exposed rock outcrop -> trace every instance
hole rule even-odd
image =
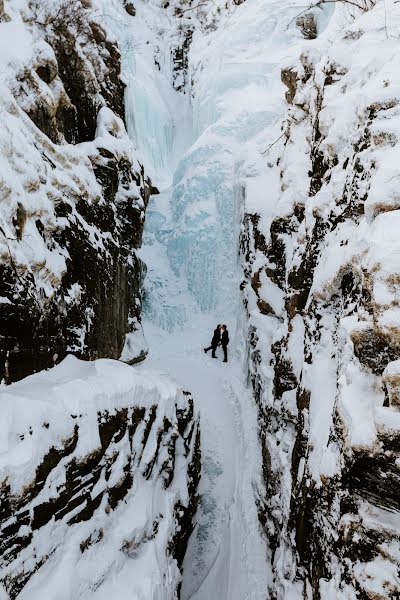
[[[304,38],[309,40],[316,39],[318,32],[318,28],[317,21],[313,13],[309,12],[300,16],[296,19],[296,24],[300,29],[302,33]]]
[[[136,15],[136,11],[135,7],[133,3],[126,0],[124,0],[124,7],[126,11],[130,16],[134,16]]]

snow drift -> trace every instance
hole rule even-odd
[[[53,599],[108,598],[111,592],[121,598],[171,599],[176,597],[181,578],[180,569],[195,510],[200,457],[198,422],[190,395],[176,387],[168,378],[109,360],[101,360],[91,363],[68,356],[61,364],[48,371],[31,376],[0,391],[0,409],[2,426],[0,444],[1,598]]]

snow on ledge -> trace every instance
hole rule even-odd
[[[185,398],[172,380],[155,372],[141,369],[139,372],[124,363],[108,359],[101,359],[91,362],[80,360],[70,354],[60,364],[49,370],[37,373],[9,386],[0,386],[0,417],[2,424],[0,432],[0,480],[3,479],[3,469],[14,469],[11,477],[15,484],[15,491],[34,475],[36,466],[43,457],[50,446],[60,444],[69,436],[74,425],[76,415],[85,413],[89,424],[91,415],[96,423],[98,412],[111,411],[128,406],[138,406],[148,408],[156,403],[168,419],[173,420],[176,403],[184,405]],[[80,435],[79,453],[82,457],[95,447],[98,442],[97,434],[89,429],[86,436]],[[40,434],[44,426],[47,430],[46,437]]]
[[[190,469],[198,458],[198,421],[191,398],[170,379],[154,371],[138,370],[123,363],[106,359],[84,362],[71,355],[52,369],[32,375],[17,383],[0,387],[0,527],[3,535],[0,557],[0,599],[14,597],[17,589],[20,600],[74,600],[78,597],[104,599],[114,596],[120,599],[137,598],[156,600],[162,597],[175,598],[181,576],[174,552],[174,545],[190,526],[190,504],[196,491],[196,475]],[[189,511],[186,521],[178,521]]]

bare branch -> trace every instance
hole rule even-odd
[[[268,146],[265,150],[260,153],[263,155],[264,155],[281,139],[285,136],[286,132],[285,130],[275,141]]]
[[[177,7],[175,10],[177,16],[179,16],[190,11],[195,10],[202,7],[202,6],[206,6],[208,4],[208,0],[201,0],[197,5],[188,7],[189,8],[184,9]]]

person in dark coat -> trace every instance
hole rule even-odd
[[[224,361],[222,362],[228,362],[227,353],[227,347],[229,343],[229,334],[226,325],[221,325],[221,344],[223,349],[224,355]]]
[[[210,347],[206,348],[204,348],[204,352],[207,353],[211,348],[212,350],[212,357],[216,359],[215,352],[221,340],[221,326],[219,323],[214,331],[213,336]]]

